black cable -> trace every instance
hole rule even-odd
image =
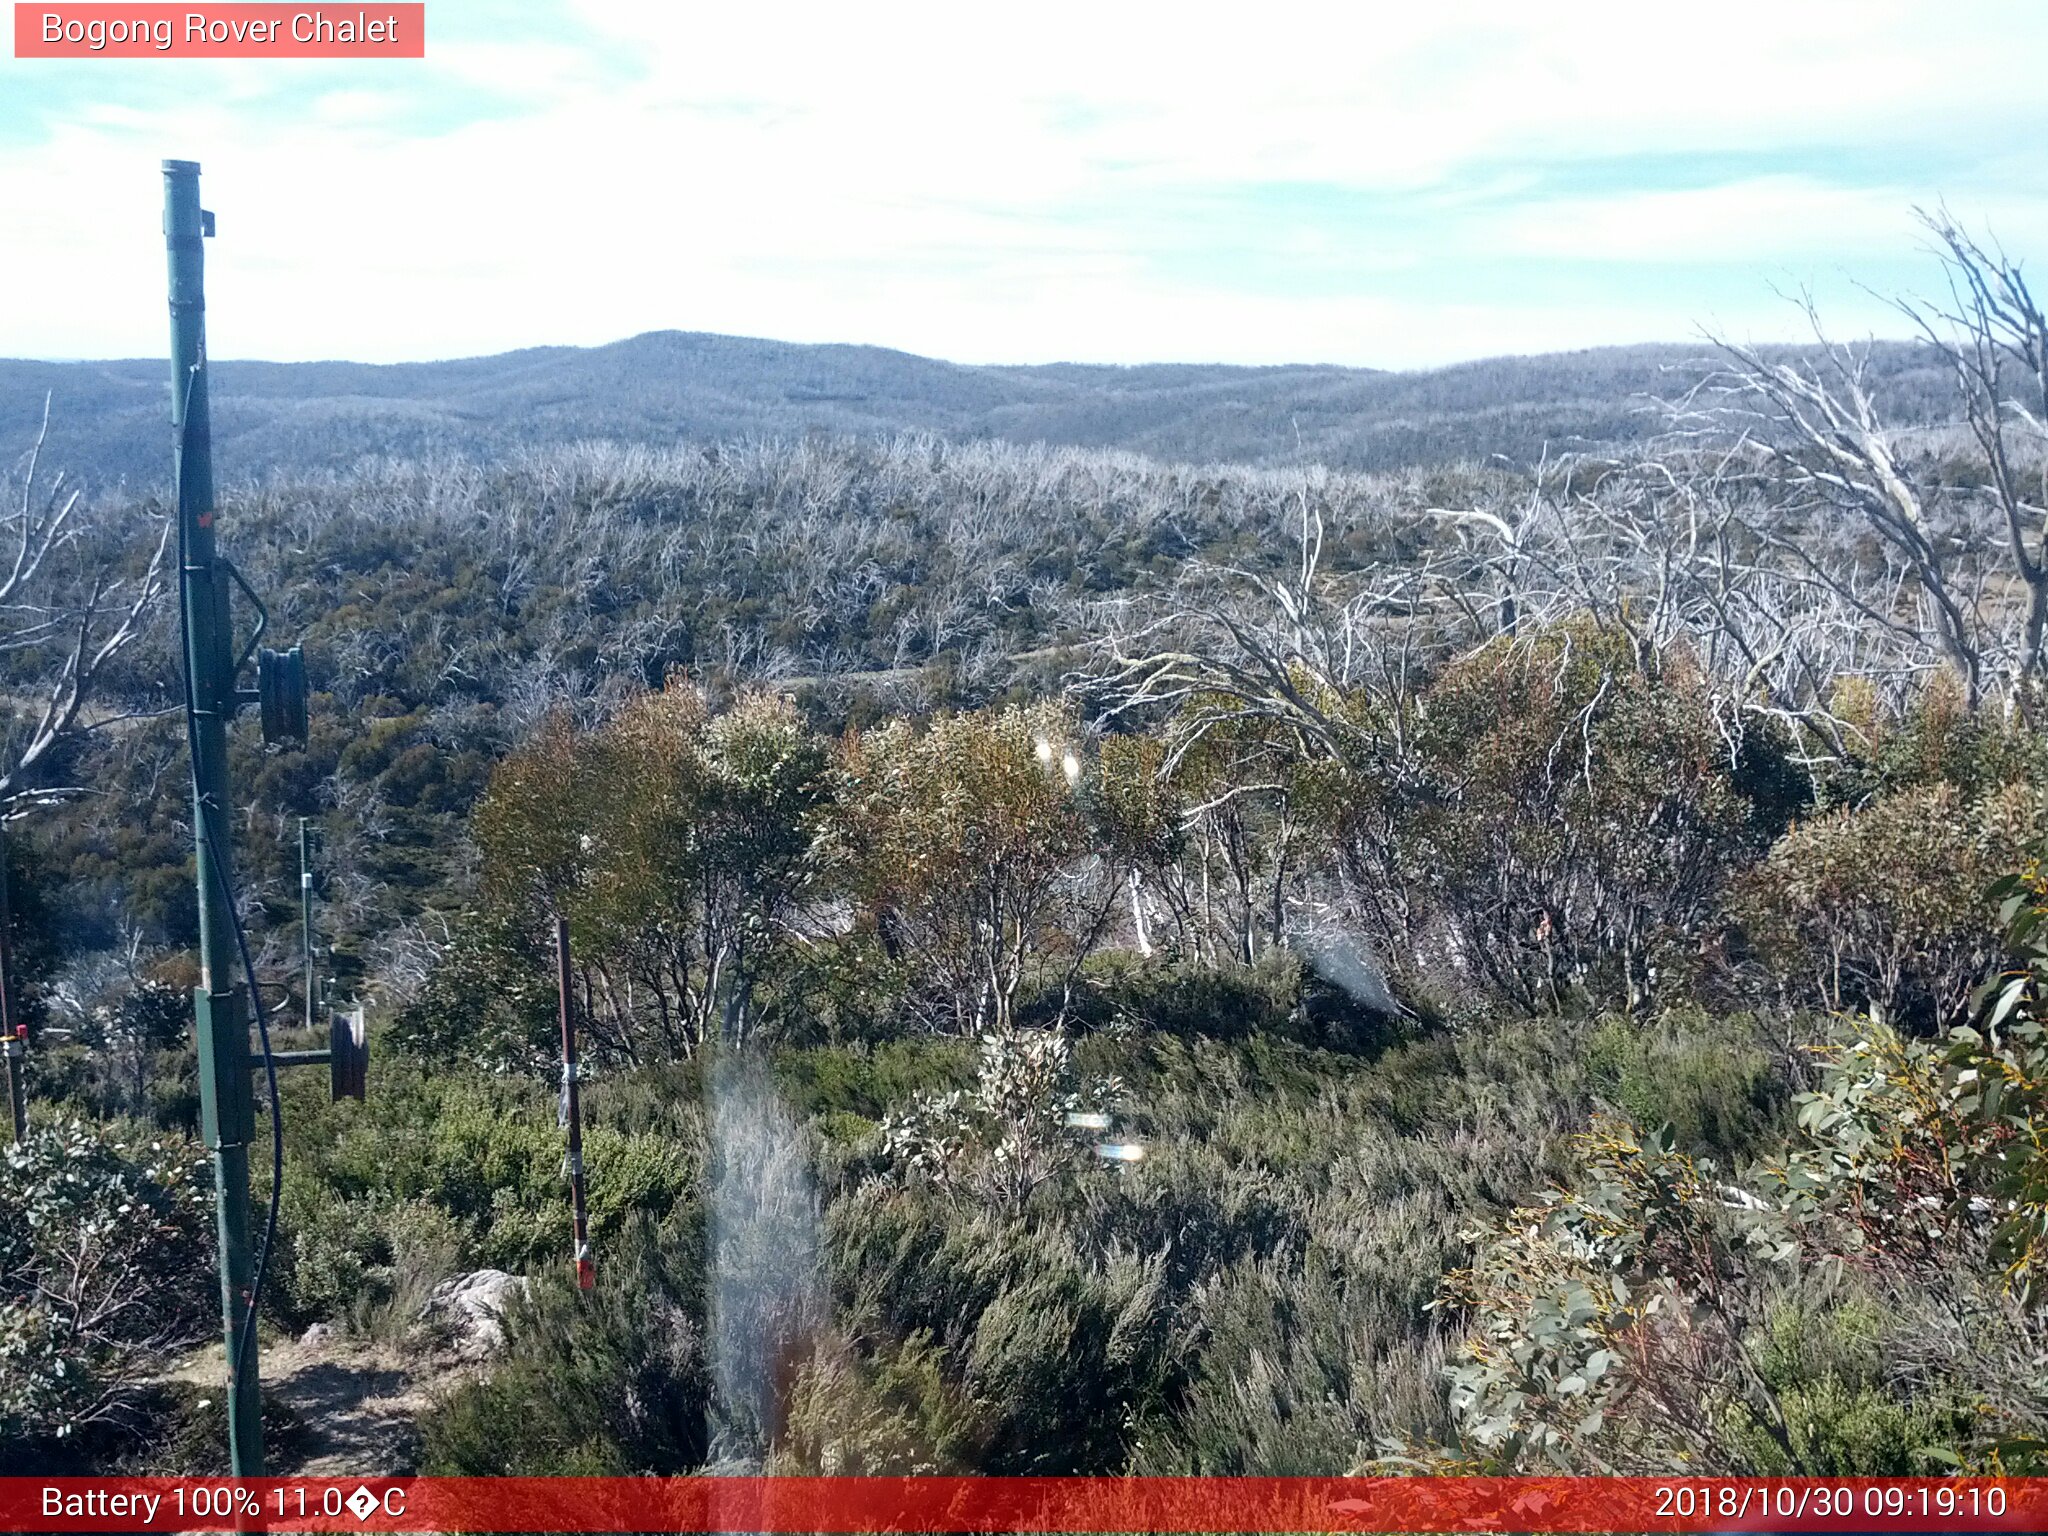
[[[230,918],[257,1025],[266,1077],[272,1144],[272,1174],[263,1236],[254,1261],[252,1282],[235,1369],[237,1378],[243,1373],[255,1336],[256,1319],[280,1214],[283,1162],[283,1136],[277,1071],[268,1028],[268,1011],[262,1005],[246,934],[237,909],[234,890],[228,878],[220,850],[209,827],[206,834],[214,868]]]
[[[178,527],[178,578],[180,633],[180,667],[183,680],[188,747],[194,775],[197,829],[205,844],[235,940],[257,1026],[266,1074],[272,1137],[272,1176],[263,1238],[255,1257],[253,1277],[231,1376],[238,1380],[243,1375],[256,1332],[256,1320],[280,1213],[283,1161],[283,1138],[279,1087],[265,1009],[231,881],[204,797],[197,793],[198,709],[191,664],[191,620],[186,580],[187,554],[182,482],[177,488],[174,510]],[[191,391],[200,365],[195,364],[188,377],[180,420],[179,456],[181,476],[188,432]]]

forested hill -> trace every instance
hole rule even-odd
[[[1129,449],[1172,460],[1386,469],[1620,443],[1644,432],[1643,396],[1678,391],[1695,375],[1704,345],[1639,346],[1489,360],[1416,373],[1306,365],[1260,368],[1207,365],[990,367],[953,364],[872,346],[807,345],[670,330],[593,348],[545,347],[474,359],[399,365],[219,361],[213,381],[216,464],[223,478],[346,467],[369,455],[415,458],[449,452],[488,458],[513,447],[596,438],[663,444],[690,439],[934,431],[957,440],[978,438]],[[167,386],[162,359],[62,362],[0,360],[0,445],[11,451],[32,441],[47,392],[53,402],[47,460],[90,484],[149,486],[167,475]],[[1907,347],[1880,346],[1876,370],[1907,396],[1906,414],[1940,382]]]

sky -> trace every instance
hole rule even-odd
[[[218,356],[395,362],[604,341],[665,328],[879,345],[970,363],[1214,361],[1428,367],[1472,358],[1642,341],[1799,339],[1806,322],[1786,296],[1810,289],[1836,335],[1904,334],[1884,295],[1933,292],[1941,277],[1912,209],[1938,202],[2016,255],[2047,251],[2048,8],[2031,0],[1748,4],[1207,3],[961,4],[427,0],[427,57],[412,61],[0,60],[0,316],[0,357],[152,357],[166,348],[159,161],[197,159],[220,232],[208,249],[209,342]]]

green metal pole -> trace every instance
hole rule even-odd
[[[263,1470],[258,1363],[253,1341],[243,1349],[253,1275],[250,1236],[249,1147],[254,1121],[246,1002],[238,984],[234,919],[226,901],[230,855],[227,728],[237,702],[226,567],[216,556],[204,314],[203,237],[212,233],[212,218],[200,208],[197,163],[167,160],[163,163],[172,350],[172,426],[177,505],[183,554],[181,596],[187,620],[185,659],[193,713],[194,828],[200,927],[201,981],[194,994],[202,1129],[214,1163],[223,1321],[227,1354],[230,1463],[235,1476],[260,1476]]]
[[[312,900],[313,882],[308,818],[300,817],[299,824],[300,885],[302,914],[302,952],[304,995],[304,1027],[309,1031],[315,1028],[316,992],[312,921]]]
[[[27,1106],[25,1049],[21,1040],[10,1033],[3,1042],[12,1114],[12,1140],[18,1145],[26,1139]]]
[[[26,1055],[26,1023],[16,1019],[11,940],[11,915],[6,843],[4,828],[0,828],[0,1038],[4,1038],[4,1047],[12,1115],[13,1139],[17,1145],[25,1140],[27,1127]]]

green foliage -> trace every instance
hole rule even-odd
[[[552,957],[554,919],[567,921],[575,960],[586,980],[579,1003],[592,1050],[613,1056],[684,1055],[715,1036],[741,1040],[757,1025],[758,993],[784,956],[791,919],[819,873],[818,820],[830,793],[827,750],[784,699],[751,695],[714,719],[698,689],[679,681],[633,700],[599,730],[582,734],[560,713],[495,770],[475,817],[485,918],[472,937],[472,964],[523,972],[512,1038],[535,1034],[543,956]],[[463,977],[445,980],[410,1021],[410,1038],[441,1047],[459,1036]]]
[[[1761,1152],[1782,1137],[1788,1118],[1790,1092],[1753,1016],[1716,1019],[1695,1007],[1665,1012],[1647,1026],[1612,1018],[1601,1022],[1586,1043],[1586,1069],[1597,1090],[1639,1127],[1669,1127],[1679,1149],[1712,1154],[1729,1162]]]
[[[1256,967],[1219,967],[1185,959],[1148,962],[1126,952],[1113,952],[1093,958],[1076,979],[1072,1012],[1078,1025],[1091,1030],[1227,1040],[1288,1036],[1301,1003],[1302,979],[1299,962],[1284,952],[1269,952]]]
[[[76,935],[68,931],[77,916],[56,885],[61,864],[43,839],[30,836],[18,825],[8,828],[3,850],[8,902],[7,917],[13,991],[10,1002],[14,1020],[28,1023],[33,1031],[46,1020],[47,988],[59,964],[74,950]]]
[[[849,1113],[874,1122],[916,1095],[963,1086],[973,1078],[976,1049],[974,1041],[928,1037],[879,1043],[782,1051],[772,1060],[777,1087],[795,1112],[801,1115]]]
[[[638,700],[590,740],[586,771],[600,811],[587,826],[589,873],[570,907],[594,958],[612,959],[644,986],[667,970],[680,978],[675,1004],[699,1043],[718,1032],[741,1039],[752,1018],[755,989],[769,969],[795,905],[818,873],[818,818],[830,794],[826,745],[803,725],[786,699],[752,696],[712,718],[701,693],[674,682],[665,691]]]
[[[1879,1300],[1853,1281],[1792,1289],[1771,1308],[1755,1350],[1756,1367],[1781,1404],[1789,1453],[1753,1424],[1736,1428],[1737,1458],[1763,1474],[1886,1476],[1938,1474],[1953,1466],[1949,1449],[1969,1435],[1971,1415],[1954,1382],[1934,1382],[1932,1391],[1903,1396],[1889,1379],[1887,1352],[1893,1328]]]
[[[1032,968],[1069,949],[1076,963],[1092,945],[1102,918],[1088,919],[1069,897],[1072,862],[1090,847],[1088,826],[1076,788],[1082,774],[1076,727],[1064,707],[1048,703],[937,719],[921,732],[901,723],[849,737],[843,753],[842,818],[837,853],[885,946],[912,956],[928,995],[919,1001],[931,1024],[957,1032],[1010,1028],[1019,992]]]
[[[1586,1165],[1573,1183],[1506,1217],[1482,1238],[1473,1265],[1452,1277],[1448,1299],[1470,1310],[1475,1324],[1452,1376],[1459,1445],[1478,1461],[1450,1461],[1445,1468],[1620,1473],[1671,1469],[1801,1475],[1895,1475],[1939,1471],[1978,1430],[1972,1384],[1954,1377],[1909,1382],[1898,1375],[1897,1327],[1870,1290],[1851,1287],[1838,1263],[1802,1272],[1792,1263],[1811,1238],[1796,1207],[1770,1201],[1676,1150],[1667,1136],[1638,1140],[1620,1125],[1598,1124],[1580,1143]]]
[[[40,1030],[32,1038],[28,1059],[31,1101],[63,1100],[97,1121],[131,1116],[178,1135],[198,1134],[198,1096],[192,1033],[191,968],[182,956],[162,957],[138,966],[132,955],[107,985],[64,986],[53,996],[50,1023],[68,1028],[68,1040]]]
[[[364,1104],[327,1102],[324,1085],[302,1076],[286,1083],[288,1140],[277,1302],[296,1323],[318,1317],[357,1322],[384,1312],[457,1266],[525,1270],[561,1253],[571,1224],[555,1095],[528,1080],[480,1078],[465,1072],[391,1061],[378,1069],[376,1090]],[[600,1079],[586,1090],[589,1109],[585,1140],[589,1221],[594,1241],[609,1241],[644,1213],[662,1216],[695,1202],[703,1155],[701,1116],[692,1102],[671,1107],[657,1126],[629,1130],[610,1122],[609,1085]]]
[[[1370,1062],[1260,1036],[1238,1042],[1096,1034],[1075,1047],[1081,1070],[1125,1077],[1115,1135],[1146,1145],[1138,1164],[1072,1167],[1057,1199],[1033,1199],[1016,1211],[914,1181],[907,1189],[856,1164],[826,1213],[834,1280],[854,1355],[818,1366],[860,1406],[815,1435],[804,1466],[887,1451],[896,1467],[966,1463],[982,1470],[1346,1471],[1397,1443],[1442,1433],[1447,1423],[1428,1303],[1460,1251],[1455,1233],[1544,1167],[1565,1123],[1588,1104],[1563,1031],[1531,1023],[1524,1038],[1395,1047]],[[857,1379],[908,1351],[937,1360],[938,1383],[906,1395],[894,1441],[877,1426]],[[849,1442],[835,1453],[831,1426],[842,1423]]]
[[[1729,1426],[1760,1430],[1791,1455],[1780,1406],[1759,1380],[1745,1352],[1745,1334],[1754,1326],[1758,1269],[1785,1261],[1793,1247],[1755,1205],[1725,1198],[1715,1166],[1677,1152],[1668,1133],[1638,1140],[1621,1122],[1598,1122],[1579,1142],[1585,1168],[1575,1182],[1507,1215],[1490,1231],[1477,1234],[1474,1262],[1451,1278],[1446,1300],[1470,1312],[1475,1323],[1453,1377],[1452,1403],[1462,1444],[1499,1468],[1616,1473],[1685,1467],[1732,1470]]]
[[[1446,1431],[1441,1343],[1388,1302],[1382,1273],[1347,1265],[1339,1254],[1315,1244],[1304,1254],[1285,1251],[1230,1266],[1201,1289],[1194,1302],[1204,1343],[1174,1418],[1174,1433],[1144,1448],[1140,1461],[1148,1470],[1197,1475],[1310,1476],[1350,1471],[1385,1451],[1441,1437]]]
[[[1839,1010],[1869,1007],[1924,1028],[1958,1021],[1971,987],[2004,950],[1983,891],[1998,877],[2012,873],[2048,830],[2040,790],[2014,783],[1972,799],[1950,782],[1890,793],[1859,809],[1834,810],[1788,832],[1740,883],[1733,910],[1747,935],[1794,1001]]]
[[[277,1269],[279,1301],[297,1321],[336,1320],[363,1334],[398,1341],[416,1326],[434,1287],[457,1271],[466,1246],[465,1232],[443,1207],[421,1198],[394,1201],[373,1196],[364,1199],[318,1201],[302,1214],[296,1209],[290,1231],[290,1258],[280,1254]]]
[[[979,1424],[978,1469],[998,1474],[1107,1472],[1122,1465],[1136,1416],[1155,1401],[1173,1361],[1161,1260],[1088,1253],[1071,1235],[1052,1228],[1034,1233],[1008,1213],[936,1204],[923,1195],[870,1184],[832,1206],[826,1222],[835,1265],[857,1326],[907,1340],[923,1335],[944,1352],[948,1378]]]
[[[602,788],[592,781],[573,722],[564,711],[556,711],[516,750],[499,763],[474,815],[473,834],[484,863],[484,890],[516,911],[531,911],[536,918],[565,913],[576,890],[586,877]]]
[[[1584,994],[1636,1009],[1649,1000],[1659,950],[1697,937],[1725,880],[1753,839],[1751,804],[1735,788],[1723,735],[1714,723],[1705,678],[1681,653],[1648,670],[1623,634],[1572,621],[1524,639],[1498,641],[1449,667],[1431,683],[1420,705],[1412,767],[1422,786],[1395,827],[1399,880],[1425,897],[1459,937],[1454,961],[1524,1008],[1556,1007]]]
[[[882,1123],[885,1152],[906,1174],[995,1201],[1010,1210],[1020,1210],[1040,1187],[1085,1164],[1093,1154],[1094,1133],[1075,1129],[1070,1120],[1080,1114],[1106,1114],[1121,1094],[1115,1079],[1084,1083],[1076,1072],[1070,1039],[1058,1030],[999,1030],[983,1036],[974,1087],[919,1095]]]
[[[90,1126],[75,1119],[43,1125],[0,1153],[0,1440],[64,1439],[99,1421],[124,1421],[139,1413],[137,1381],[204,1330],[212,1287],[206,1253],[211,1182],[195,1148],[181,1141],[148,1138],[137,1126]]]
[[[1304,752],[1301,740],[1286,724],[1291,703],[1278,707],[1276,720],[1261,712],[1239,712],[1229,700],[1197,692],[1165,724],[1172,774],[1169,793],[1189,831],[1177,844],[1150,850],[1129,865],[1134,904],[1140,881],[1171,922],[1158,924],[1161,945],[1172,958],[1254,967],[1284,943],[1290,874],[1300,873],[1304,827],[1319,811],[1324,821],[1334,820],[1330,767]],[[1285,686],[1315,694],[1322,705],[1338,715],[1364,701],[1342,699],[1297,674]]]
[[[1868,680],[1852,676],[1837,680],[1830,706],[1851,730],[1847,759],[1830,762],[1816,785],[1825,804],[1858,806],[1884,795],[1951,785],[1965,802],[1978,801],[2007,785],[2039,780],[2047,764],[2042,737],[2021,719],[1991,711],[1971,711],[1952,675],[1941,672],[1924,685],[1901,708],[1887,707]]]
[[[897,1344],[880,1342],[863,1355],[840,1341],[829,1341],[804,1363],[793,1387],[784,1441],[770,1470],[780,1475],[847,1476],[922,1476],[967,1474],[977,1470],[988,1433],[987,1414],[946,1377],[943,1353],[921,1332]]]
[[[2048,1298],[2048,883],[2033,864],[2026,879],[2014,878],[1993,888],[2010,940],[2022,959],[2017,969],[1988,983],[1978,994],[1981,1030],[1958,1031],[1952,1051],[1954,1107],[1986,1127],[1993,1139],[1989,1159],[1993,1194],[2006,1202],[2005,1215],[1992,1234],[1992,1254],[2005,1264],[2008,1286],[2029,1304]]]
[[[159,978],[146,975],[121,993],[118,999],[95,1010],[85,1043],[102,1045],[128,1042],[146,1051],[170,1049],[181,1042],[191,1025],[192,1001],[187,991]]]
[[[501,905],[480,905],[469,914],[416,995],[399,1011],[386,1038],[397,1051],[428,1061],[463,1064],[488,1074],[511,1070],[538,1071],[559,1054],[558,995],[551,954],[542,940]]]
[[[1737,1180],[1679,1151],[1670,1128],[1639,1139],[1626,1124],[1600,1123],[1581,1142],[1582,1167],[1571,1181],[1478,1233],[1474,1261],[1454,1276],[1446,1296],[1472,1323],[1453,1382],[1460,1443],[1487,1467],[1551,1466],[1576,1471],[1720,1470],[1833,1475],[1907,1473],[1957,1465],[2020,1471],[2039,1465],[2045,1436],[2041,1278],[2048,1243],[2048,1044],[2036,1010],[2048,966],[2048,888],[2032,870],[1999,883],[2005,938],[2026,960],[1976,994],[1977,1020],[1932,1040],[1904,1035],[1874,1017],[1822,1052],[1819,1087],[1797,1098],[1797,1139]],[[1925,1332],[1939,1326],[1961,1337],[1930,1350]],[[1623,1064],[1615,1042],[1595,1037],[1599,1054]]]
[[[595,1292],[578,1293],[553,1269],[505,1317],[507,1348],[490,1376],[461,1386],[425,1418],[425,1472],[461,1476],[673,1474],[698,1470],[708,1450],[707,1413],[710,1385],[702,1322],[703,1252],[701,1234],[692,1224],[635,1222],[622,1231],[599,1266]]]
[[[1150,735],[1111,735],[1101,741],[1094,777],[1086,783],[1084,792],[1098,847],[1121,864],[1147,868],[1162,866],[1178,858],[1188,841],[1184,800],[1165,771],[1166,744]]]
[[[2023,1304],[2036,1305],[2048,1292],[2048,1028],[2043,1019],[2042,987],[2048,980],[2048,899],[2038,874],[1999,883],[2008,940],[2025,956],[2021,965],[1978,990],[1978,1024],[1956,1026],[1938,1040],[1910,1039],[1872,1018],[1828,1054],[1821,1085],[1799,1099],[1799,1123],[1809,1142],[1772,1171],[1787,1203],[1814,1222],[1830,1221],[1845,1229],[1836,1241],[1845,1248],[1881,1252],[1932,1267],[1957,1250],[1983,1249],[2002,1268],[2004,1284]]]

